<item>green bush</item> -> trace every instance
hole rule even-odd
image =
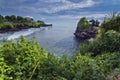
[[[15,27],[14,24],[10,23],[1,23],[0,25],[0,29],[7,29],[5,28],[10,29],[11,29]]]
[[[72,70],[75,74],[74,73],[74,78],[71,80],[75,80],[73,79],[78,80],[104,80],[105,78],[104,73],[102,73],[102,71],[100,70],[102,70],[94,59],[90,58],[90,57],[78,55],[79,56],[76,56],[73,60],[73,61],[71,65]]]
[[[79,50],[81,54],[90,53],[92,53],[93,56],[107,52],[115,52],[120,51],[120,33],[119,33],[115,31],[109,31],[105,33],[104,38],[92,41],[88,43],[84,44],[80,46],[80,50]]]
[[[47,54],[46,53],[43,48],[40,48],[36,42],[26,40],[24,37],[20,37],[22,38],[15,43],[11,42],[13,41],[8,41],[4,43],[4,44],[0,46],[0,67],[0,74],[1,80],[7,79],[18,80],[29,80],[27,79],[36,80],[76,80],[80,79],[85,80],[92,80],[101,79],[99,80],[105,79],[104,74],[105,73],[101,72],[102,69],[100,68],[98,64],[95,60],[91,58],[86,56],[78,55],[72,58],[73,59],[69,59],[66,57],[62,57],[60,58],[50,54],[51,53]]]
[[[39,79],[44,80],[67,80],[64,74],[65,74],[65,72],[67,68],[65,68],[66,63],[65,63],[61,60],[59,60],[61,59],[50,54],[48,54],[47,58],[43,60],[39,67],[38,68],[37,73],[35,74],[39,74],[38,78],[39,76]]]
[[[0,28],[1,30],[4,26],[4,24],[0,23]]]
[[[6,28],[10,28],[10,29],[14,28],[14,24],[10,23],[12,24],[7,24],[6,25],[5,24]]]
[[[16,27],[20,28],[18,27],[24,27],[24,24],[22,23],[16,23],[15,26]]]
[[[60,58],[55,57],[49,54],[47,60],[46,58],[38,69],[40,69],[39,75],[40,73],[40,76],[41,74],[40,79],[45,80],[95,80],[99,79],[101,80],[105,79],[104,73],[102,73],[100,68],[97,64],[95,60],[85,56],[78,55],[72,59],[68,59],[64,57]]]
[[[42,47],[41,49],[36,42],[26,40],[24,37],[21,37],[20,40],[19,40],[15,43],[11,41],[7,41],[2,45],[0,47],[0,79],[3,80],[29,80],[27,79],[34,80],[105,80],[108,75],[113,73],[118,74],[120,66],[119,64],[120,62],[120,52],[117,50],[115,50],[119,52],[112,52],[102,53],[104,52],[103,49],[106,50],[104,48],[98,47],[99,45],[99,41],[95,43],[93,42],[92,48],[90,49],[95,49],[97,52],[100,48],[102,55],[98,55],[95,57],[84,56],[79,54],[71,58],[68,58],[64,56],[62,57],[57,57],[49,53],[47,54]],[[118,42],[113,40],[119,39],[119,34],[118,36],[117,32],[112,31],[105,33],[106,37],[103,40],[107,41],[113,37],[112,41],[115,42]],[[108,45],[108,43],[104,41],[104,45]],[[90,50],[89,47],[87,47],[87,50]],[[103,45],[102,43],[103,41],[100,42]],[[98,46],[94,46],[97,44]],[[119,46],[120,45],[116,46],[119,47]],[[106,48],[106,49],[110,49],[108,48]],[[119,43],[114,43],[117,44]]]
[[[102,25],[101,25],[104,30],[105,28],[105,32],[107,32],[109,30],[114,30],[120,32],[120,15],[118,14],[114,14],[113,12],[113,15],[115,15],[110,18],[103,21]]]
[[[0,53],[2,58],[5,60],[2,62],[8,66],[8,68],[12,69],[8,72],[5,72],[8,74],[7,77],[10,77],[14,79],[15,80],[23,80],[23,79],[25,80],[29,78],[34,68],[37,63],[37,62],[41,63],[42,59],[45,58],[45,52],[42,48],[40,49],[37,43],[30,41],[26,40],[23,36],[17,43],[13,43],[12,41],[8,41],[3,44],[0,49]]]
[[[0,80],[5,80],[3,79],[9,80],[13,78],[11,77],[8,76],[11,71],[11,67],[7,66],[4,59],[2,54],[0,54]],[[2,48],[1,45],[0,48]]]
[[[105,53],[101,55],[96,56],[95,59],[95,60],[100,61],[104,61],[104,65],[106,65],[106,68],[110,70],[106,70],[109,71],[113,72],[114,69],[120,67],[120,63],[119,65],[120,61],[120,52],[114,52],[112,53]]]
[[[100,68],[102,73],[106,73],[103,75],[107,77],[105,78],[109,78],[106,80],[117,80],[118,77],[116,76],[120,75],[120,63],[119,65],[120,61],[120,52],[114,52],[112,53],[104,53],[101,55],[99,55],[94,58],[97,63],[98,64]]]
[[[82,17],[79,21],[77,25],[77,28],[81,30],[89,30],[90,29],[90,25],[89,21],[87,21],[86,17]]]

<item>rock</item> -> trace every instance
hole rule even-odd
[[[77,38],[83,39],[87,39],[94,38],[96,35],[98,31],[98,27],[94,27],[90,30],[81,30],[77,28],[74,34]]]

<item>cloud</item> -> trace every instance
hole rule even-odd
[[[100,18],[104,18],[106,14],[104,13],[88,13],[90,14],[86,14],[82,15],[84,14],[80,15],[59,15],[58,18],[65,19],[79,19],[83,17],[90,18],[99,19]]]
[[[82,8],[91,7],[96,4],[93,0],[85,0],[78,3],[76,3],[66,0],[58,0],[58,2],[62,2],[62,4],[58,6],[52,6],[52,7],[48,9],[44,9],[43,11],[45,11],[47,13],[55,13],[61,11],[75,9]],[[48,1],[51,2],[51,1],[54,2],[56,1],[52,0],[54,1],[50,0]]]
[[[26,1],[29,2],[28,0],[12,0],[9,2],[5,2],[4,0],[5,4],[3,4],[4,8],[10,8],[15,10],[16,8],[16,12],[18,10],[22,11],[26,12],[24,11],[29,12],[30,11],[36,13],[56,13],[62,11],[76,9],[82,8],[91,7],[97,3],[92,0],[83,0],[77,3],[75,3],[69,0],[38,0],[38,1],[33,3],[27,4]]]
[[[30,18],[35,18],[32,16],[24,16]]]
[[[65,0],[44,0],[44,2],[49,3],[56,3],[60,2],[65,3],[69,3],[71,1]],[[38,0],[41,1],[43,0]]]

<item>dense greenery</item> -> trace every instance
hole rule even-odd
[[[88,56],[84,56],[80,54],[77,55],[72,58],[68,58],[64,56],[60,58],[54,56],[49,53],[46,53],[44,49],[38,46],[39,45],[35,42],[26,40],[24,37],[20,37],[22,38],[15,43],[11,41],[7,41],[2,45],[0,47],[0,79],[3,80],[104,80],[106,79],[108,75],[112,74],[113,71],[115,75],[118,75],[120,69],[120,65],[118,65],[120,61],[120,54],[119,52],[107,53],[104,54],[99,56],[99,55],[93,58],[93,57]]]
[[[3,44],[0,49],[0,60],[1,60],[0,64],[1,70],[0,68],[1,80],[6,79],[23,80],[23,79],[25,80],[29,79],[31,75],[34,68],[35,66],[36,68],[36,69],[33,74],[32,79],[39,80],[37,79],[48,80],[69,80],[78,79],[89,80],[87,79],[95,80],[99,78],[103,78],[105,77],[101,76],[103,74],[98,72],[100,72],[100,69],[95,60],[88,57],[79,55],[75,57],[72,59],[67,59],[66,57],[60,58],[54,57],[53,55],[47,54],[46,54],[44,50],[37,45],[38,44],[31,41],[28,41],[22,37],[17,43],[13,43],[12,41],[8,41]],[[89,68],[88,66],[89,64]]]
[[[89,21],[87,21],[86,17],[82,17],[79,21],[77,25],[77,28],[81,30],[89,30],[90,29],[90,25]]]
[[[112,13],[110,17],[106,18],[103,22],[101,26],[102,28],[103,30],[104,28],[104,32],[107,32],[109,30],[114,30],[120,32],[120,14],[118,13]]]
[[[97,38],[91,41],[89,41],[85,43],[82,44],[79,49],[78,54],[83,54],[81,55],[89,56],[91,58],[95,59],[95,62],[96,60],[101,70],[101,72],[106,73],[105,75],[108,80],[117,80],[120,76],[118,78],[118,75],[120,75],[120,21],[119,23],[120,19],[120,16],[115,14],[112,14],[114,15],[110,18],[106,20],[104,20],[100,28],[99,27]]]
[[[1,30],[8,29],[12,29],[16,28],[20,29],[26,27],[38,27],[43,24],[44,24],[44,22],[39,20],[36,22],[32,19],[34,18],[26,17],[24,19],[24,17],[12,15],[11,16],[7,16],[3,17],[4,16],[0,15],[0,28]]]
[[[43,58],[47,57],[45,56],[45,52],[44,49],[40,48],[39,47],[37,43],[31,41],[27,41],[23,36],[17,43],[13,43],[12,41],[8,41],[3,44],[4,45],[1,45],[0,53],[1,57],[0,55],[2,62],[1,60],[2,65],[1,63],[0,65],[2,69],[0,69],[0,74],[3,74],[0,76],[1,78],[1,80],[4,79],[11,79],[18,80],[16,79],[24,80],[29,78],[35,65],[37,64],[37,62],[41,63],[42,58]]]
[[[109,31],[107,32],[106,32],[103,39],[98,39],[90,42],[82,45],[81,47],[80,45],[80,53],[82,54],[87,53],[89,53],[87,52],[92,53],[92,55],[96,55],[101,54],[105,52],[115,52],[120,51],[120,33],[119,33],[115,31]]]
[[[23,37],[22,37],[15,43],[12,41],[6,41],[1,45],[0,46],[0,80],[116,80],[119,78],[120,72],[120,35],[119,31],[118,31],[113,28],[114,29],[107,30],[102,34],[105,35],[101,38],[96,39],[92,41],[84,43],[80,47],[78,54],[77,54],[71,58],[67,58],[66,56],[61,57],[57,57],[53,55],[50,53],[46,53],[44,49],[39,46],[37,42],[27,40]]]

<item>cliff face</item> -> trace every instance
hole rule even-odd
[[[82,30],[78,28],[76,30],[74,34],[77,38],[83,39],[87,39],[94,38],[98,32],[98,27],[95,27],[95,26],[90,29],[92,30]]]
[[[77,25],[77,26],[76,30],[74,34],[77,38],[82,39],[87,39],[94,38],[98,32],[98,27],[97,27],[99,24],[98,20],[94,21],[96,20],[86,21],[88,20],[84,17],[80,19]],[[90,23],[91,21],[91,25]]]

